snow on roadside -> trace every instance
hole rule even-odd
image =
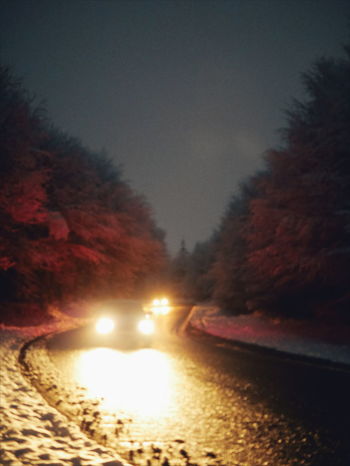
[[[7,466],[31,465],[48,466],[59,466],[63,465],[84,466],[90,465],[119,466],[125,465],[113,450],[107,448],[92,440],[82,433],[78,426],[71,422],[63,415],[50,406],[22,375],[18,360],[21,347],[28,341],[40,335],[55,331],[67,329],[76,326],[76,319],[67,319],[62,323],[53,322],[49,325],[34,327],[12,328],[0,327],[0,357],[1,361],[0,376],[0,409],[1,413],[0,436],[1,443],[0,458],[0,464]]]
[[[10,327],[0,326],[0,410],[1,414],[0,435],[1,444],[0,463],[5,466],[33,465],[46,466],[59,466],[63,465],[84,466],[90,465],[119,466],[125,465],[115,451],[100,444],[86,436],[74,423],[47,403],[39,393],[22,374],[18,360],[21,347],[27,342],[41,335],[70,329],[78,325],[79,319],[69,318],[62,319],[62,315],[56,315],[53,323],[34,327]],[[235,317],[226,315],[214,307],[204,306],[196,306],[191,315],[191,324],[198,329],[223,338],[259,345],[291,353],[326,359],[338,363],[350,364],[350,342],[345,332],[340,339],[337,334],[333,342],[324,341],[308,328],[301,328],[290,322],[277,322],[265,319],[259,316],[239,316]]]
[[[347,334],[344,328],[333,328],[333,338],[329,338],[332,333],[332,328],[326,333],[322,327],[315,328],[315,324],[310,324],[293,321],[276,321],[255,315],[241,315],[237,316],[227,315],[214,306],[195,306],[191,315],[191,325],[199,330],[225,339],[248,343],[293,354],[326,360],[332,362],[350,365],[350,328]]]

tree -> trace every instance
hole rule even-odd
[[[159,271],[166,260],[164,237],[153,220],[151,209],[143,197],[136,194],[122,178],[120,170],[113,165],[106,155],[94,153],[85,148],[80,141],[55,129],[46,117],[42,108],[35,107],[33,101],[6,69],[0,68],[0,77],[0,283],[3,301],[38,301],[43,309],[51,302],[63,302],[80,297],[115,296],[127,296],[141,288],[143,281]]]
[[[188,288],[188,278],[190,262],[190,254],[187,249],[186,245],[185,240],[181,240],[180,248],[176,256],[172,260],[170,266],[170,274],[173,290],[173,294],[179,297],[184,298],[188,298],[190,291]]]
[[[186,286],[192,298],[196,301],[206,301],[211,299],[213,288],[213,278],[210,272],[214,259],[216,244],[216,231],[210,239],[204,242],[196,243],[192,252],[191,251],[186,282]]]
[[[214,297],[223,305],[237,312],[244,312],[259,309],[265,312],[296,316],[331,315],[349,319],[350,300],[349,289],[350,261],[350,47],[346,47],[346,58],[337,60],[321,59],[302,77],[308,98],[301,102],[295,100],[287,113],[287,127],[282,131],[283,139],[282,147],[266,152],[266,171],[254,178],[247,186],[250,190],[232,200],[219,230],[217,253],[212,269],[214,280]]]
[[[163,240],[152,218],[150,208],[142,197],[135,194],[127,183],[123,181],[119,170],[115,168],[105,155],[91,153],[78,141],[64,134],[51,129],[47,149],[55,154],[52,170],[52,181],[49,192],[49,206],[63,219],[69,231],[66,241],[62,242],[66,259],[62,265],[66,270],[58,269],[56,282],[69,277],[69,283],[65,282],[62,286],[71,293],[84,293],[103,295],[109,294],[123,296],[133,293],[142,280],[159,268],[165,259],[165,248]]]
[[[219,228],[216,244],[214,260],[211,270],[211,275],[214,282],[213,291],[213,298],[221,304],[224,308],[230,310],[233,314],[247,313],[249,306],[248,301],[252,300],[247,290],[248,284],[246,278],[246,265],[247,243],[244,231],[249,211],[249,204],[252,198],[257,195],[257,189],[258,181],[264,174],[259,174],[242,184],[239,193],[233,196]]]
[[[284,145],[281,149],[270,151],[267,157],[269,175],[261,183],[261,195],[251,201],[246,231],[248,246],[247,260],[253,292],[269,307],[292,315],[320,313],[347,307],[349,303],[350,247],[349,224],[350,212],[350,61],[348,56],[344,60],[321,59],[303,78],[308,98],[304,103],[295,101],[288,114],[288,125],[284,132]]]
[[[32,277],[29,268],[30,262],[26,253],[30,248],[34,246],[43,233],[47,216],[45,187],[49,174],[47,163],[47,154],[43,154],[37,149],[44,140],[44,136],[41,127],[43,117],[41,108],[32,109],[31,100],[27,93],[21,88],[20,83],[13,79],[8,68],[0,67],[0,225],[0,267],[2,271],[0,275],[0,284],[4,297],[14,292],[19,296],[27,293]]]

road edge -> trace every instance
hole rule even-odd
[[[263,354],[272,357],[306,365],[317,367],[322,369],[342,372],[350,375],[350,365],[343,363],[335,362],[327,359],[293,353],[273,348],[252,343],[242,342],[243,341],[229,339],[215,335],[193,326],[189,320],[185,328],[183,329],[182,334],[192,337],[204,337],[211,340],[219,346],[224,346],[228,348],[241,350]]]

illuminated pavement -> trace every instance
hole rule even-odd
[[[67,379],[85,387],[87,398],[104,398],[99,408],[102,414],[101,429],[106,432],[107,443],[119,449],[131,463],[143,465],[166,464],[165,457],[173,464],[274,465],[350,465],[349,433],[350,429],[350,374],[330,371],[289,361],[281,361],[270,356],[244,351],[221,345],[216,339],[166,337],[155,342],[152,348],[141,349],[136,347],[103,347],[89,341],[88,333],[81,331],[55,337],[50,346],[50,357]],[[115,436],[116,418],[122,427]]]

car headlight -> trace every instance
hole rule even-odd
[[[165,315],[169,313],[170,311],[169,299],[164,297],[165,298],[158,299],[158,298],[153,300],[151,308],[153,313],[156,315]]]
[[[111,333],[114,329],[115,325],[115,323],[111,318],[103,317],[105,318],[100,318],[97,322],[95,327],[97,332],[101,334],[107,334]]]
[[[155,326],[153,320],[149,319],[143,319],[139,322],[138,327],[139,332],[145,335],[149,335],[153,334],[155,330]]]

